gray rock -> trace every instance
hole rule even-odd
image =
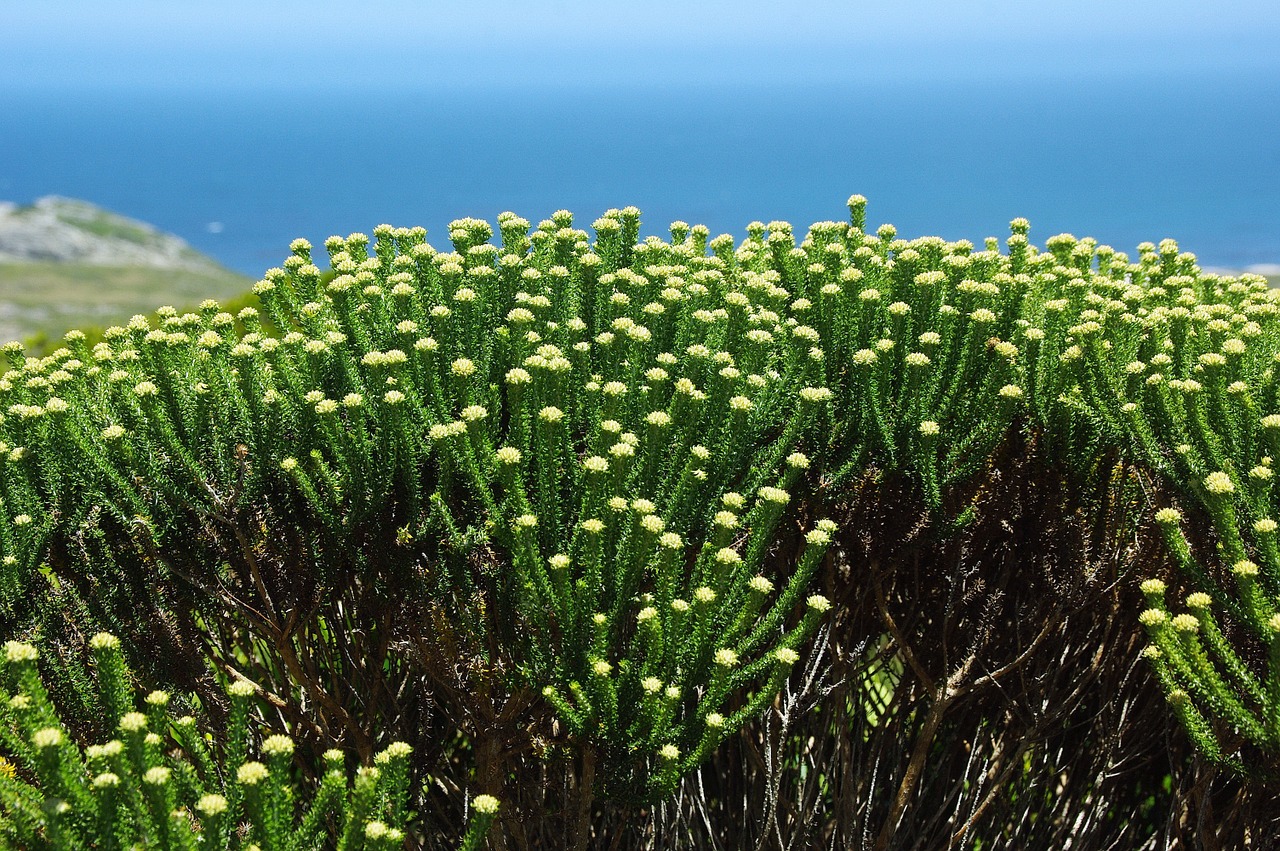
[[[27,207],[20,207],[10,202],[0,202],[0,263],[45,262],[69,262],[97,266],[128,266],[197,271],[216,271],[222,269],[214,261],[194,249],[178,237],[160,231],[148,224],[115,214],[84,201],[48,196]]]

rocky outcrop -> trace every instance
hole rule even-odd
[[[87,202],[48,195],[25,207],[0,201],[0,263],[65,262],[96,266],[139,267],[207,272],[220,271],[221,267],[177,237],[160,231],[148,224],[115,214]]]

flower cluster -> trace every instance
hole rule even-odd
[[[350,778],[342,750],[326,752],[319,783],[309,801],[297,801],[293,739],[275,734],[260,741],[261,761],[247,759],[251,736],[247,718],[255,688],[243,680],[230,684],[231,732],[223,747],[210,747],[203,722],[190,715],[173,716],[168,692],[154,691],[146,696],[143,711],[136,711],[118,639],[102,632],[89,641],[96,660],[98,693],[108,710],[104,725],[116,735],[107,741],[82,747],[64,727],[36,669],[37,651],[32,645],[11,641],[5,644],[0,693],[0,744],[15,760],[0,776],[0,832],[9,848],[158,848],[191,851],[199,849],[309,848],[336,841],[341,848],[391,851],[403,847],[410,818],[407,761],[410,747],[394,742]],[[473,848],[493,821],[498,801],[477,799],[467,838]]]
[[[644,798],[662,794],[773,698],[828,605],[808,586],[829,551],[837,495],[873,471],[913,481],[942,530],[965,524],[973,511],[952,498],[985,472],[1015,429],[1028,430],[1064,468],[1089,472],[1103,451],[1121,453],[1210,517],[1234,583],[1224,588],[1167,517],[1159,522],[1197,602],[1185,616],[1143,616],[1157,649],[1149,654],[1193,737],[1213,754],[1220,721],[1259,746],[1280,747],[1280,656],[1237,649],[1211,618],[1227,617],[1262,648],[1275,648],[1280,571],[1272,458],[1280,453],[1274,296],[1260,278],[1206,275],[1172,242],[1139,245],[1137,259],[1064,233],[1035,248],[1021,219],[1004,246],[865,231],[865,198],[853,197],[848,222],[817,222],[801,238],[786,222],[752,223],[741,242],[676,222],[668,239],[640,239],[637,209],[609,210],[585,231],[563,210],[535,226],[509,212],[491,224],[466,218],[449,225],[450,251],[432,247],[421,229],[388,228],[326,240],[328,271],[321,271],[304,240],[254,287],[261,309],[162,311],[109,330],[93,348],[77,333],[46,358],[10,349],[0,385],[0,615],[13,625],[31,608],[29,590],[42,564],[119,631],[146,605],[160,622],[205,623],[185,614],[229,611],[237,631],[193,627],[155,652],[243,658],[272,692],[304,704],[323,691],[342,736],[377,738],[366,717],[408,717],[405,702],[434,700],[423,665],[463,650],[474,658],[449,670],[487,671],[488,684],[540,693],[573,740],[607,753],[612,787]],[[328,660],[322,676],[297,662],[303,654]],[[124,590],[148,583],[158,588],[145,604]]]
[[[467,219],[450,225],[451,252],[432,248],[419,230],[386,228],[326,241],[330,272],[320,272],[305,241],[254,287],[261,306],[230,315],[211,302],[188,314],[168,308],[113,329],[92,349],[76,334],[47,358],[28,358],[0,378],[6,463],[0,466],[6,605],[22,605],[21,587],[60,539],[91,539],[95,558],[56,567],[114,588],[180,575],[156,593],[158,605],[179,612],[228,607],[244,626],[241,654],[276,695],[331,689],[348,736],[373,736],[353,706],[408,690],[410,700],[428,701],[415,660],[392,656],[391,645],[425,633],[417,624],[385,619],[386,599],[415,599],[451,612],[467,646],[500,648],[493,666],[511,666],[549,701],[570,731],[612,755],[616,787],[645,796],[662,792],[769,701],[819,619],[820,609],[803,604],[831,537],[825,524],[789,562],[771,553],[792,496],[833,429],[821,330],[808,321],[814,308],[768,267],[765,242],[709,255],[701,229],[676,242],[636,241],[637,211],[606,212],[589,236],[562,213],[536,227],[504,214],[497,248],[489,224]],[[363,643],[329,652],[336,675],[303,680],[288,659],[341,640]],[[123,595],[93,602],[118,631],[136,619],[136,602]],[[225,637],[210,630],[190,636],[212,658],[226,657]],[[276,647],[283,634],[292,645],[281,659],[262,658],[255,636]],[[502,570],[477,569],[476,560],[503,563]],[[383,684],[388,669],[406,686]],[[668,745],[682,757],[658,757]]]

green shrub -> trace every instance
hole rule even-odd
[[[151,691],[138,712],[118,639],[106,632],[91,638],[101,702],[106,713],[101,722],[114,738],[82,748],[63,725],[38,673],[36,647],[12,640],[5,645],[4,693],[0,693],[0,743],[14,761],[0,764],[0,833],[14,847],[29,849],[126,849],[140,847],[186,851],[235,848],[298,849],[334,847],[348,851],[403,848],[406,825],[414,818],[409,806],[408,744],[393,743],[350,778],[342,751],[327,751],[319,781],[305,806],[295,776],[293,739],[280,734],[266,736],[260,744],[261,760],[250,760],[250,705],[256,690],[244,680],[230,683],[231,716],[226,740],[212,740],[194,715],[172,716],[168,692]],[[497,808],[495,798],[476,798],[475,815],[462,847],[473,848],[482,839]]]
[[[1001,477],[1043,468],[1080,493],[1060,501],[1109,542],[1156,514],[1175,568],[1159,581],[1194,588],[1193,615],[1168,616],[1159,582],[1147,583],[1153,667],[1195,744],[1210,758],[1259,777],[1276,765],[1280,672],[1275,625],[1280,586],[1270,474],[1277,436],[1275,297],[1261,278],[1207,276],[1171,242],[1140,246],[1138,262],[1091,240],[1058,235],[1039,251],[1018,219],[1006,244],[899,238],[891,225],[866,233],[864,199],[851,198],[849,222],[817,222],[800,241],[785,222],[751,223],[742,243],[677,221],[668,240],[639,239],[638,211],[610,210],[586,233],[563,210],[535,228],[511,213],[490,224],[467,218],[450,224],[451,252],[432,249],[421,230],[387,228],[326,241],[332,275],[319,271],[304,240],[254,288],[262,308],[137,317],[93,347],[73,332],[62,350],[22,360],[2,378],[0,584],[6,629],[54,627],[51,613],[76,611],[147,649],[146,674],[216,702],[205,669],[256,684],[309,755],[341,743],[366,759],[398,738],[530,821],[553,811],[577,848],[592,836],[593,808],[661,806],[726,741],[813,677],[792,677],[830,603],[881,579],[909,540],[956,550],[967,589],[916,593],[991,634],[988,618],[1022,578],[988,575],[964,553],[976,533],[1018,521],[982,497]],[[897,791],[878,817],[880,846],[891,843],[947,715],[987,676],[978,650],[953,665],[941,634],[942,671],[916,657],[882,593],[871,635],[824,635],[839,659],[881,641],[913,695],[900,717],[936,718],[890,770]],[[911,520],[897,539],[868,543],[878,530],[836,523],[867,493],[896,500],[884,510]],[[880,697],[865,692],[851,717],[880,717]],[[1137,592],[1132,562],[1118,555],[1116,581]],[[1022,445],[1042,467],[1018,468],[1007,453]],[[1185,534],[1169,500],[1191,518]],[[1010,665],[1040,645],[1014,650]]]
[[[634,248],[636,214],[621,210],[599,221],[597,252],[563,215],[530,237],[520,219],[503,218],[504,253],[488,244],[489,225],[469,220],[454,223],[455,253],[437,254],[417,232],[380,228],[372,257],[362,234],[327,243],[336,277],[324,285],[305,244],[255,289],[282,338],[262,335],[253,309],[234,317],[209,304],[198,314],[167,314],[157,328],[140,317],[90,350],[81,339],[7,377],[5,508],[32,518],[1,530],[10,600],[21,602],[42,562],[107,626],[159,647],[157,675],[175,678],[211,659],[222,671],[248,677],[287,707],[299,735],[320,747],[346,741],[366,758],[381,736],[421,737],[431,698],[422,683],[455,682],[464,730],[475,739],[484,784],[502,782],[477,720],[497,692],[546,706],[585,757],[600,764],[602,788],[621,799],[653,800],[770,700],[828,603],[805,591],[834,529],[819,521],[796,552],[773,553],[774,536],[809,460],[801,450],[830,423],[829,398],[809,336],[765,330],[753,314],[788,310],[787,293],[774,284],[733,291],[732,313],[719,305],[729,291],[722,261],[681,249],[687,281],[671,269],[658,287],[623,261],[650,267],[678,259],[658,241]],[[145,640],[137,631],[139,605],[154,611]],[[320,724],[303,718],[304,703],[323,710]]]

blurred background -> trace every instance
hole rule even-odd
[[[1064,230],[1130,251],[1139,241],[1174,237],[1208,266],[1280,273],[1280,139],[1280,8],[1274,0],[1025,2],[910,0],[895,3],[631,2],[210,2],[139,0],[30,3],[0,0],[0,199],[26,206],[48,194],[80,199],[175,234],[238,275],[255,276],[284,259],[290,239],[370,230],[379,223],[425,226],[437,247],[447,242],[445,224],[458,216],[492,217],[509,208],[534,221],[567,207],[584,227],[608,207],[640,206],[648,234],[679,218],[740,237],[748,220],[786,219],[797,225],[843,217],[849,193],[868,195],[870,223],[893,222],[906,237],[932,233],[952,239],[1004,235],[1010,217],[1029,217],[1035,242]]]

